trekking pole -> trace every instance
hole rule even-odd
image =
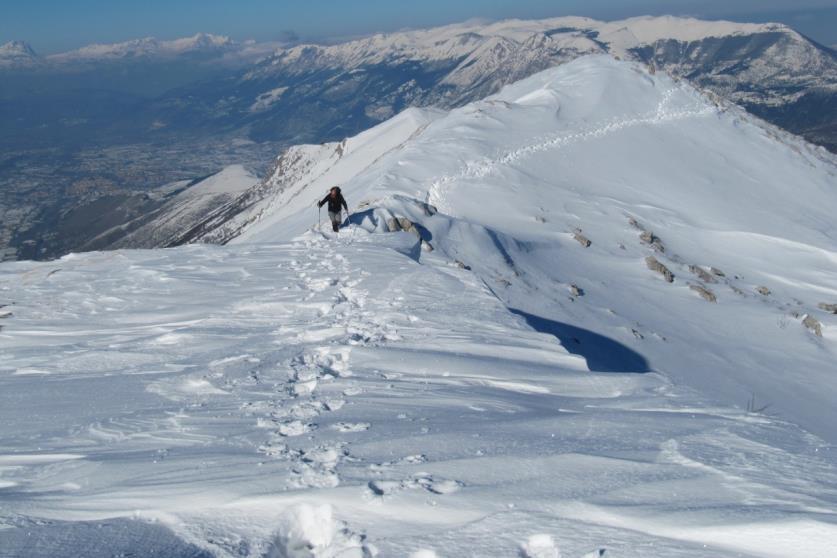
[[[318,206],[318,218],[316,228],[317,231],[321,231],[321,206]]]

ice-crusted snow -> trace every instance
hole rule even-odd
[[[291,148],[267,184],[266,197],[232,228],[238,237],[228,246],[192,245],[172,249],[71,255],[54,262],[0,264],[0,497],[0,547],[9,556],[48,556],[83,550],[90,556],[151,552],[171,556],[500,556],[785,557],[827,556],[837,536],[834,407],[835,318],[815,308],[835,295],[835,158],[663,75],[604,57],[591,57],[533,76],[492,98],[449,112],[411,110],[345,143]],[[316,201],[328,186],[341,185],[354,212],[350,225],[337,235],[318,231]],[[652,254],[675,273],[672,285],[647,269],[644,259]],[[821,339],[801,326],[803,313],[821,321]],[[411,232],[385,232],[407,218],[432,252]],[[688,270],[690,264],[724,271],[708,280]],[[718,296],[707,303],[688,287],[702,284]],[[640,241],[641,228],[652,233],[663,253]],[[592,241],[585,249],[573,235]]]

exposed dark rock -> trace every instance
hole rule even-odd
[[[694,265],[690,265],[688,269],[692,273],[699,277],[703,282],[710,283],[715,283],[716,279],[708,272],[701,267]]]
[[[645,259],[648,269],[660,273],[664,277],[667,282],[672,283],[674,280],[674,275],[665,265],[660,262],[653,256],[650,256]]]
[[[809,314],[804,317],[802,324],[808,329],[818,337],[822,337],[822,324],[815,318]]]
[[[592,242],[586,237],[579,232],[575,232],[573,238],[580,244],[584,247],[587,248],[591,246]]]
[[[714,275],[720,277],[726,277],[725,273],[719,269],[714,267],[710,267],[710,272]]]
[[[837,304],[833,304],[821,303],[817,305],[819,306],[817,307],[821,309],[832,314],[837,314]]]
[[[660,238],[655,235],[650,231],[644,230],[640,235],[640,239],[642,243],[650,246],[656,251],[661,253],[665,253],[665,248]]]
[[[717,302],[717,297],[712,291],[705,287],[701,285],[690,285],[689,288],[697,293],[705,300],[713,303]]]
[[[770,289],[764,286],[760,286],[756,288],[756,291],[760,294],[764,296],[769,296],[771,293]]]
[[[573,296],[578,297],[584,296],[585,293],[583,289],[574,284],[571,284],[569,288]]]

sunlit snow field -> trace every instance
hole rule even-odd
[[[300,148],[299,165],[276,182],[276,195],[240,220],[236,241],[226,246],[197,245],[164,250],[76,254],[52,262],[0,264],[0,554],[0,556],[82,556],[549,557],[639,556],[786,557],[828,556],[837,537],[837,470],[835,466],[835,320],[816,306],[836,294],[834,158],[703,97],[688,86],[608,58],[593,56],[530,78],[485,101],[448,113],[411,111],[343,144]],[[329,185],[341,184],[355,212],[339,235],[320,232],[315,201]],[[645,266],[650,254],[674,271],[672,284]],[[710,281],[688,270],[690,265],[724,270]],[[648,229],[666,246],[661,252],[638,238]],[[803,314],[818,317],[822,337],[802,325]],[[393,217],[413,223],[416,232],[394,232]],[[700,298],[695,284],[713,291],[715,303]]]

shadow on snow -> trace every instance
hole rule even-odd
[[[587,361],[590,370],[600,372],[631,373],[645,373],[651,371],[648,361],[640,354],[628,347],[614,340],[589,330],[541,317],[516,309],[510,308],[511,312],[524,318],[529,326],[537,331],[555,336],[570,353],[584,357]]]

